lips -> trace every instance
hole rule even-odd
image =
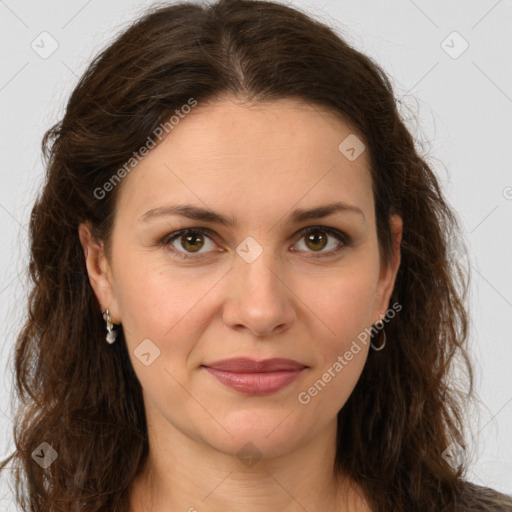
[[[248,358],[233,358],[203,365],[209,368],[231,372],[242,373],[261,373],[281,371],[286,371],[301,370],[307,366],[291,359],[277,358],[270,359],[259,361]]]
[[[239,392],[250,395],[263,395],[276,392],[286,387],[298,378],[307,367],[296,361],[288,359],[277,358],[258,361],[247,358],[234,358],[203,365],[204,369],[224,385]]]

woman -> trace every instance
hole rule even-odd
[[[294,9],[270,1],[222,0],[208,7],[190,3],[156,8],[136,22],[95,59],[70,97],[64,119],[45,134],[42,147],[48,160],[47,181],[32,211],[30,272],[35,284],[29,302],[30,317],[19,336],[16,349],[16,389],[22,398],[15,432],[16,452],[6,461],[18,468],[17,499],[24,509],[44,511],[318,511],[401,511],[512,510],[511,497],[465,481],[464,406],[473,393],[471,364],[467,352],[466,274],[451,264],[449,238],[459,227],[431,169],[415,150],[414,142],[399,116],[390,84],[382,70],[325,26]],[[451,388],[446,381],[457,358],[466,363],[468,390]]]

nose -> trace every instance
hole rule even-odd
[[[226,277],[229,282],[226,288],[226,298],[223,310],[223,319],[226,325],[240,331],[247,329],[255,336],[261,337],[274,335],[290,327],[296,316],[296,310],[295,306],[297,298],[293,291],[293,286],[286,282],[286,276],[284,270],[270,250],[266,248],[253,262],[248,262],[241,257],[237,257],[233,267]]]

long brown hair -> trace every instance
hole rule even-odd
[[[395,319],[386,326],[388,344],[382,352],[371,352],[354,391],[338,415],[336,471],[343,469],[362,486],[375,510],[400,512],[452,510],[461,498],[460,484],[467,468],[465,458],[455,470],[441,453],[453,442],[465,449],[465,401],[474,396],[472,367],[466,348],[468,321],[465,303],[469,278],[462,267],[453,265],[450,239],[459,237],[458,220],[442,195],[436,176],[420,153],[399,112],[390,81],[376,63],[347,44],[334,30],[295,9],[271,1],[223,0],[211,5],[189,3],[155,7],[146,12],[93,60],[70,96],[63,119],[46,132],[41,145],[47,166],[46,183],[33,208],[30,223],[30,276],[33,283],[28,302],[28,317],[18,337],[15,350],[16,391],[19,401],[14,432],[16,450],[3,464],[11,462],[16,480],[16,498],[25,511],[128,511],[128,489],[149,452],[141,386],[131,365],[121,326],[116,344],[106,345],[104,324],[97,299],[90,285],[78,233],[79,222],[90,220],[94,236],[109,248],[117,198],[122,182],[100,200],[93,192],[107,182],[173,113],[192,98],[200,103],[226,94],[261,102],[293,97],[331,110],[347,120],[366,145],[370,157],[379,246],[383,262],[388,262],[393,250],[388,219],[395,212],[404,219],[400,267],[391,300],[404,306]],[[43,469],[31,455],[45,441],[58,453],[58,461]],[[460,388],[449,381],[455,361],[466,378]]]

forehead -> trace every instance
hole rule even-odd
[[[135,221],[148,209],[179,201],[212,206],[216,211],[225,204],[228,216],[236,210],[251,209],[265,211],[280,206],[280,210],[294,207],[307,207],[314,203],[339,201],[367,203],[371,200],[371,181],[366,150],[351,161],[341,149],[340,145],[356,136],[349,124],[327,109],[292,99],[281,100],[260,104],[246,104],[227,98],[203,104],[199,103],[189,114],[183,115],[164,140],[147,154],[122,181],[117,210]]]

